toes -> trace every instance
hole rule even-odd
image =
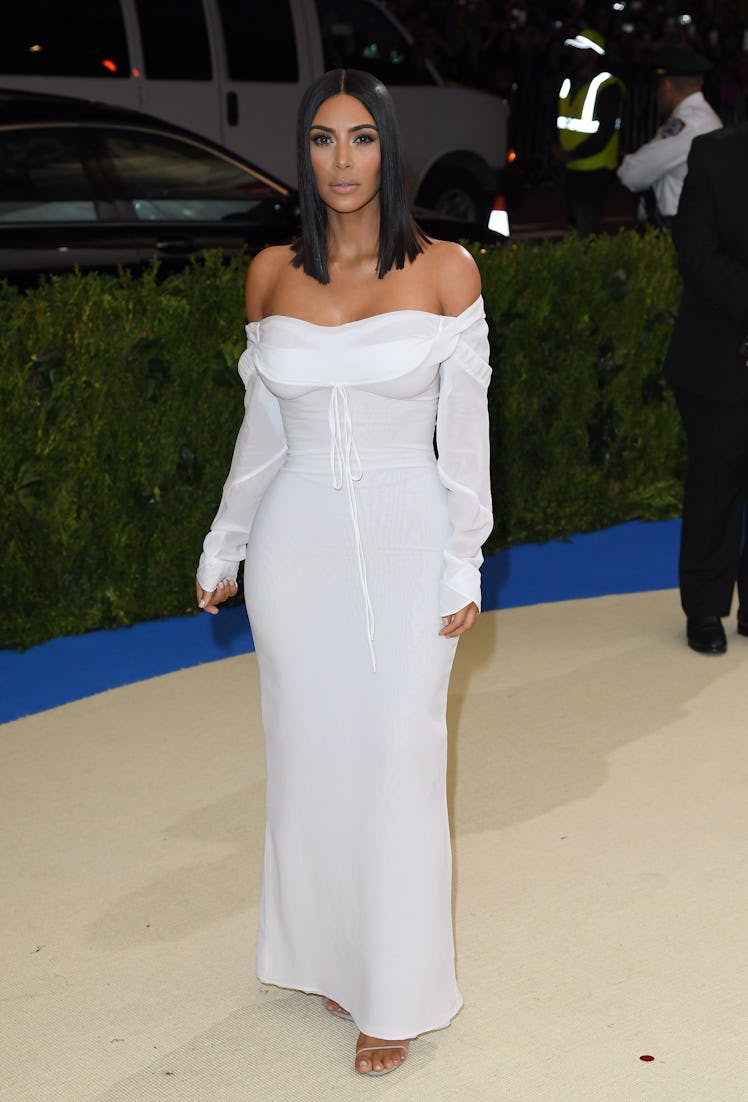
[[[378,1038],[362,1037],[360,1041],[369,1042],[368,1046],[360,1043],[357,1047],[357,1052],[355,1066],[357,1071],[362,1073],[390,1071],[396,1068],[404,1061],[407,1051],[407,1045],[393,1047],[389,1042],[385,1042]],[[374,1047],[378,1044],[382,1044],[382,1049]],[[366,1047],[370,1051],[363,1051]]]

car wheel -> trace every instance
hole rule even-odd
[[[490,213],[491,201],[471,177],[455,173],[440,173],[427,180],[418,196],[418,203],[451,218],[485,224]]]

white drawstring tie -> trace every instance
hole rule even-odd
[[[360,530],[354,483],[361,480],[363,473],[362,465],[353,435],[351,415],[346,391],[343,386],[334,385],[331,389],[328,415],[331,439],[330,459],[333,489],[340,490],[345,486],[354,533],[358,568],[364,599],[368,640],[373,670],[377,671],[374,647],[374,614],[368,586],[365,560]]]

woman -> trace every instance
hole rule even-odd
[[[462,1005],[455,978],[451,914],[451,857],[446,801],[446,691],[457,639],[476,623],[480,600],[480,547],[491,528],[486,398],[488,345],[477,269],[470,255],[456,244],[429,240],[414,225],[407,209],[396,119],[389,92],[368,73],[340,70],[327,73],[307,90],[299,109],[298,148],[302,235],[296,246],[267,248],[252,261],[247,278],[248,345],[238,365],[246,387],[245,414],[222,499],[198,568],[198,604],[212,614],[236,589],[237,563],[245,558],[244,583],[260,673],[267,766],[267,817],[257,967],[261,981],[324,996],[327,1010],[357,1022],[356,1069],[360,1074],[384,1075],[405,1060],[410,1037],[446,1026]]]

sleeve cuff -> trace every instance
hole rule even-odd
[[[481,578],[479,569],[463,564],[458,575],[443,580],[440,587],[440,616],[446,616],[454,614],[464,608],[472,602],[481,610]]]
[[[223,562],[215,559],[208,561],[203,553],[200,559],[197,570],[197,579],[202,588],[209,592],[213,592],[221,580],[236,580],[238,572],[238,562]]]

